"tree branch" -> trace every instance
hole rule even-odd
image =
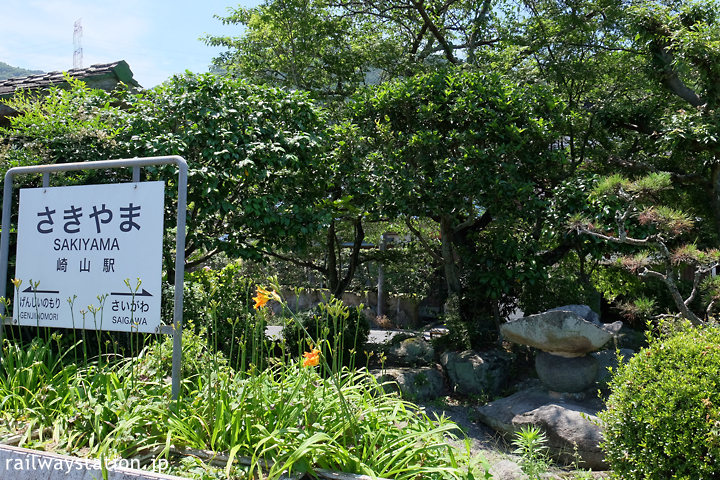
[[[406,216],[405,222],[411,232],[415,236],[426,251],[435,261],[440,262],[443,260],[441,255],[437,253],[436,249],[431,246],[427,241],[422,234],[412,223],[410,218]]]
[[[657,47],[652,50],[653,55],[661,65],[662,83],[674,94],[688,102],[694,107],[700,107],[706,102],[698,96],[697,93],[685,85],[679,77],[677,71],[673,68],[674,56],[668,51],[666,47]]]
[[[195,267],[201,264],[216,254],[220,252],[220,248],[215,248],[206,254],[197,259],[190,262],[186,262],[185,267],[187,270],[191,270]]]
[[[451,63],[456,64],[460,63],[454,55],[452,49],[444,36],[433,22],[426,10],[423,3],[423,0],[415,1],[417,0],[411,0],[423,20],[425,24],[443,48],[446,57]]]
[[[315,264],[311,262],[305,261],[275,252],[270,251],[261,249],[258,249],[258,252],[264,255],[270,256],[281,260],[289,262],[295,265],[308,268],[317,271],[325,276],[327,273],[327,269],[321,266]]]

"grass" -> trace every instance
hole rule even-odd
[[[167,461],[169,472],[201,478],[278,478],[285,473],[311,473],[321,469],[397,479],[433,478],[442,479],[488,478],[485,468],[466,453],[450,447],[445,440],[461,433],[455,424],[444,418],[429,418],[420,407],[386,391],[365,368],[348,369],[335,362],[328,363],[322,354],[318,366],[304,366],[295,349],[282,346],[277,354],[259,332],[245,331],[237,345],[231,345],[229,357],[223,354],[217,338],[208,338],[206,328],[187,328],[183,341],[183,378],[179,402],[170,401],[170,384],[171,338],[147,342],[136,357],[126,358],[108,352],[88,359],[86,344],[56,333],[46,339],[38,337],[26,345],[6,338],[3,344],[3,361],[0,379],[0,411],[3,435],[21,434],[21,445],[38,448],[50,448],[59,452],[107,459],[134,458],[158,466],[158,460]],[[187,452],[202,451],[224,465],[218,470],[188,458]],[[333,340],[307,339],[315,347],[323,346],[322,352],[332,352]],[[207,311],[213,332],[217,331],[216,305]],[[34,439],[32,433],[50,428],[52,435]],[[231,323],[232,332],[247,327]],[[102,351],[100,335],[96,351]],[[266,315],[261,308],[253,315]],[[263,329],[265,322],[253,323]],[[82,349],[82,358],[75,353]]]

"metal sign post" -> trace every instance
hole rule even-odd
[[[43,188],[21,190],[17,274],[48,283],[40,286],[32,285],[21,291],[17,299],[27,307],[15,305],[14,324],[76,328],[67,317],[73,315],[63,305],[66,292],[61,288],[68,284],[79,290],[75,292],[83,306],[98,293],[91,290],[105,289],[101,293],[109,295],[111,314],[108,323],[99,326],[104,330],[153,332],[173,335],[172,399],[179,397],[182,348],[183,293],[187,187],[187,162],[180,156],[165,156],[10,168],[5,175],[0,242],[0,296],[6,292],[13,182],[15,175],[43,174]],[[178,195],[173,327],[160,326],[160,286],[162,243],[163,182],[140,182],[140,167],[173,164],[178,167]],[[70,171],[118,168],[133,168],[132,183],[63,187],[49,187],[50,173]],[[122,285],[129,272],[136,276],[147,276],[150,284],[134,291],[122,290],[118,284]],[[46,252],[52,252],[55,258],[47,258]],[[0,304],[0,313],[4,313],[4,306]]]

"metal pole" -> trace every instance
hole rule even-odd
[[[187,165],[184,160],[179,162],[177,226],[176,239],[175,283],[174,302],[173,329],[172,387],[172,399],[177,401],[180,391],[180,386],[182,351],[183,304],[184,284],[185,241],[187,188]]]
[[[173,164],[178,166],[178,200],[175,275],[175,288],[173,322],[172,398],[177,399],[179,395],[182,351],[183,301],[184,263],[187,190],[187,163],[181,156],[161,156],[140,158],[71,163],[51,165],[41,165],[22,167],[14,167],[5,172],[0,239],[0,297],[5,295],[9,253],[9,244],[13,181],[14,175],[31,174],[42,174],[43,186],[49,186],[49,174],[55,172],[133,167],[133,183],[139,180],[140,167],[158,165]],[[2,328],[0,328],[0,346],[2,343]],[[4,305],[0,305],[0,313],[4,313]]]
[[[378,274],[377,297],[377,306],[376,311],[378,318],[384,314],[383,304],[384,276],[384,271],[382,262],[380,261],[378,264]],[[386,250],[386,241],[385,234],[381,234],[379,249],[381,252]]]
[[[0,235],[0,296],[5,297],[7,284],[6,286],[8,263],[8,259],[10,228],[13,178],[11,173],[7,172],[4,179],[3,201],[2,212],[2,219]],[[2,359],[2,349],[4,329],[4,319],[0,327],[0,359]],[[5,315],[5,304],[0,302],[0,315]]]

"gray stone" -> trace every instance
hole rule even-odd
[[[460,353],[454,352],[444,352],[441,357],[441,363],[446,372],[453,390],[462,394],[485,395],[497,395],[508,381],[511,356],[503,351],[493,351],[480,353],[469,350]]]
[[[408,399],[422,401],[434,399],[448,395],[448,391],[443,374],[437,368],[429,367],[423,367],[421,368],[400,368],[388,369],[381,371],[372,371],[380,383],[383,383],[386,391],[395,391],[400,392],[403,397]]]
[[[393,364],[404,366],[413,366],[428,365],[434,361],[435,355],[434,349],[431,343],[418,336],[413,336],[406,338],[396,337],[393,341],[387,352],[388,358]]]
[[[604,454],[599,445],[603,439],[600,421],[596,414],[597,412],[578,405],[548,404],[518,416],[513,421],[516,426],[533,425],[540,427],[545,431],[552,456],[562,463],[571,464],[577,461],[580,468],[606,469],[607,465],[604,459]]]
[[[493,480],[527,480],[529,477],[523,472],[521,467],[516,463],[507,459],[506,460],[502,460],[492,465],[489,470]]]
[[[481,421],[511,439],[515,432],[526,425],[534,425],[543,429],[547,436],[551,456],[558,461],[568,463],[579,462],[581,468],[603,469],[608,468],[599,445],[602,440],[602,429],[597,414],[602,408],[602,402],[596,398],[590,398],[582,401],[576,400],[565,400],[554,398],[541,388],[536,387],[520,391],[508,397],[494,401],[478,408],[476,412]]]
[[[538,376],[545,386],[549,389],[556,392],[567,392],[574,393],[581,392],[591,386],[596,380],[598,373],[598,362],[595,357],[589,356],[574,357],[570,358],[553,355],[545,352],[538,352],[535,361],[535,365]]]
[[[599,314],[592,310],[589,306],[586,305],[574,304],[557,307],[547,311],[568,311],[574,313],[588,321],[596,324],[600,324],[600,318]]]
[[[623,326],[623,322],[621,321],[615,321],[617,322],[609,323],[602,323],[601,322],[600,327],[609,333],[614,336],[617,336],[621,330]]]
[[[543,313],[529,316],[501,325],[500,330],[504,338],[512,342],[537,348],[546,352],[565,357],[581,356],[600,348],[612,338],[612,334],[600,326],[587,320],[572,312],[566,311],[550,311]]]

